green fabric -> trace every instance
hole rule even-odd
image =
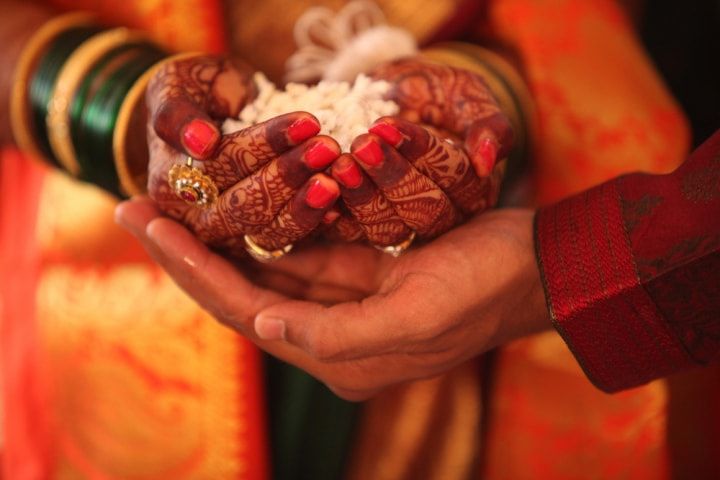
[[[345,401],[336,396],[321,383],[302,371],[270,357],[266,357],[270,420],[271,454],[274,480],[335,480],[341,478],[349,456],[359,405]]]

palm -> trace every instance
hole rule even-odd
[[[404,287],[408,277],[442,279],[447,284],[464,267],[467,250],[464,243],[482,238],[484,232],[478,227],[481,222],[476,220],[457,228],[432,242],[408,252],[400,258],[394,258],[366,245],[356,244],[317,244],[295,252],[276,263],[267,265],[245,265],[245,270],[252,274],[251,278],[257,283],[280,292],[292,298],[330,303],[359,300],[374,294],[382,294]]]

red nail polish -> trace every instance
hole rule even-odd
[[[478,148],[478,152],[481,161],[479,165],[477,163],[476,166],[477,172],[480,177],[488,176],[493,169],[495,164],[498,150],[496,142],[490,139],[487,139],[482,141],[482,142]]]
[[[320,179],[315,179],[307,191],[306,198],[306,202],[311,208],[321,209],[326,207],[337,198],[339,192],[327,188]]]
[[[353,154],[365,164],[371,166],[377,166],[381,164],[383,160],[383,153],[378,143],[373,140],[369,140],[365,145],[353,152]]]
[[[333,209],[326,212],[322,220],[323,224],[331,224],[340,217],[340,212],[337,212],[339,211]]]
[[[320,125],[312,119],[308,118],[301,118],[289,126],[287,131],[289,139],[295,144],[297,144],[314,136],[320,131]]]
[[[325,167],[338,157],[339,154],[332,150],[324,142],[318,142],[309,148],[305,153],[305,161],[308,166],[313,169],[320,169]]]
[[[219,137],[219,133],[215,127],[204,120],[194,119],[186,126],[182,134],[182,142],[185,147],[192,156],[202,158],[209,154],[212,149],[214,148]]]
[[[363,179],[361,171],[355,162],[349,159],[344,158],[340,160],[344,163],[333,167],[333,176],[344,186],[351,189],[359,187]]]
[[[395,147],[399,146],[403,139],[401,132],[394,126],[386,123],[378,123],[370,128],[369,132],[376,134],[389,144]]]

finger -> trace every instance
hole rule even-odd
[[[330,178],[323,174],[316,174],[308,180],[304,186],[298,191],[290,202],[286,204],[273,222],[266,226],[249,230],[248,232],[256,243],[267,250],[275,250],[294,243],[306,236],[320,224],[326,214],[333,206],[340,194],[338,184]]]
[[[373,134],[365,134],[358,137],[353,143],[351,149],[353,156],[391,204],[394,210],[408,227],[424,237],[430,237],[446,231],[456,222],[458,213],[441,189],[427,177],[421,174],[393,148]]]
[[[213,179],[221,192],[243,179],[254,173],[273,159],[286,152],[293,147],[316,135],[320,130],[320,123],[314,116],[304,112],[295,112],[276,117],[262,123],[248,127],[237,132],[223,136],[214,157],[202,162],[204,172]]]
[[[345,154],[333,163],[331,173],[340,185],[341,193],[345,205],[360,226],[366,237],[371,244],[381,246],[396,245],[411,236],[411,231],[395,211],[391,205],[368,176],[364,174],[351,155]]]
[[[259,312],[254,321],[255,334],[262,339],[270,341],[284,341],[303,350],[312,358],[321,362],[338,362],[372,356],[384,353],[392,348],[392,341],[398,339],[387,334],[393,327],[389,315],[370,315],[365,302],[349,302],[326,307],[318,303],[302,301],[291,301]]]
[[[380,393],[384,388],[373,388],[362,390],[349,389],[328,384],[327,387],[337,396],[347,401],[354,402],[360,402],[368,400]]]
[[[186,229],[176,222],[163,217],[152,202],[145,200],[128,202],[118,205],[116,212],[116,220],[134,234],[160,266],[166,270],[179,286],[189,293],[217,318],[242,332],[252,333],[252,321],[256,313],[266,307],[286,298],[274,292],[259,288],[251,283],[223,258],[212,252]]]
[[[446,65],[407,58],[386,64],[375,71],[374,76],[391,82],[393,86],[390,96],[400,105],[402,117],[415,122],[427,124],[448,130],[466,140],[466,149],[477,172],[480,177],[487,177],[497,159],[505,158],[512,147],[512,131],[508,120],[504,115],[482,76],[467,70],[454,68]]]
[[[354,242],[365,238],[365,234],[359,223],[353,218],[349,216],[349,214],[343,214],[324,232],[327,239],[344,242]]]
[[[424,127],[397,117],[383,117],[374,123],[369,131],[378,135],[387,143],[395,148],[416,167],[419,172],[431,179],[445,192],[455,206],[464,213],[474,213],[482,207],[485,188],[485,182],[478,177],[468,156],[462,147],[451,140],[441,138],[437,130]]]
[[[214,241],[255,231],[271,223],[300,187],[315,173],[324,169],[339,156],[340,151],[339,144],[329,137],[319,136],[292,149],[266,165],[258,171],[225,191],[211,208],[197,212],[200,227],[195,232],[205,241]]]
[[[390,354],[417,351],[419,346],[438,336],[438,326],[434,321],[441,316],[439,311],[435,314],[437,299],[430,295],[408,301],[409,295],[418,297],[415,291],[402,287],[387,294],[376,294],[358,302],[341,303],[328,307],[315,303],[298,301],[284,302],[265,309],[256,316],[254,324],[256,336],[268,340],[282,340],[307,352],[310,357],[323,362],[336,362],[356,360]]]
[[[509,121],[505,115],[499,112],[493,115],[475,121],[468,130],[466,137],[465,146],[477,175],[482,178],[488,178],[493,171],[497,162],[506,158],[511,150],[513,143],[513,131]]]
[[[151,122],[159,137],[176,149],[199,159],[203,159],[212,155],[220,140],[221,132],[213,120],[231,117],[237,117],[242,107],[256,92],[248,69],[224,58],[208,56],[199,56],[169,62],[163,65],[148,85],[147,100]]]

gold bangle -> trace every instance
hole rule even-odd
[[[12,133],[18,147],[35,159],[41,159],[45,157],[36,141],[32,128],[28,91],[31,78],[37,67],[38,63],[47,49],[59,35],[73,28],[90,26],[94,24],[94,16],[88,13],[71,13],[53,18],[40,27],[32,36],[23,49],[19,57],[13,77],[10,102],[10,120]],[[46,163],[53,163],[46,159]]]
[[[81,173],[70,131],[70,106],[75,92],[91,69],[102,56],[112,49],[121,45],[146,40],[146,36],[139,32],[123,28],[118,28],[95,35],[85,42],[70,56],[60,72],[52,93],[47,116],[48,138],[53,152],[60,163],[70,174],[77,177]]]
[[[147,118],[147,112],[144,100],[147,86],[154,75],[167,63],[201,55],[199,52],[177,54],[164,59],[157,63],[142,75],[133,85],[126,96],[119,111],[113,136],[113,157],[122,192],[128,196],[140,195],[147,191],[147,185],[149,154],[146,141],[138,142],[137,138],[130,136],[132,126]],[[140,132],[145,133],[144,127]]]

